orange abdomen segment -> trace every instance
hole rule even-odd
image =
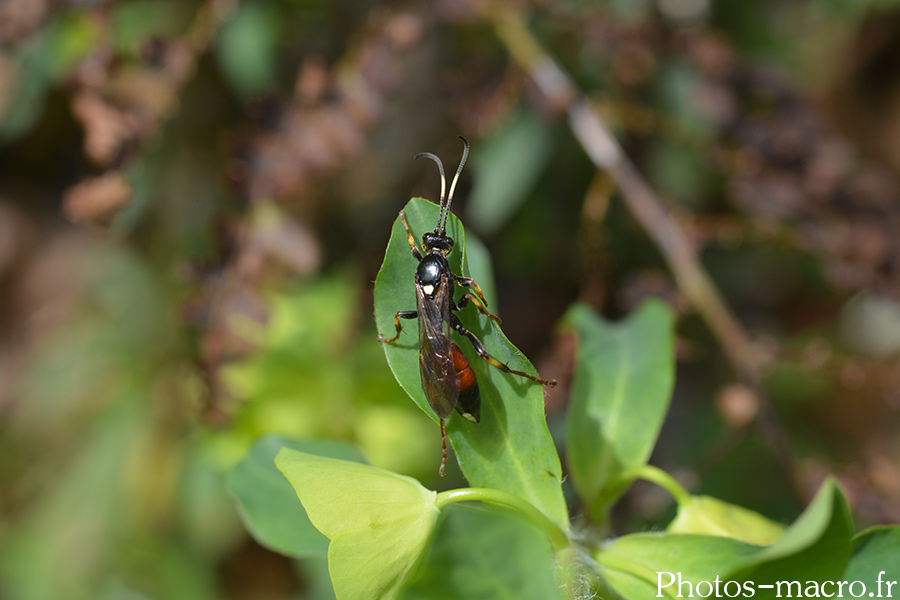
[[[464,391],[472,387],[476,382],[476,377],[469,364],[468,360],[456,344],[452,344],[452,358],[459,382],[459,387],[460,391]]]

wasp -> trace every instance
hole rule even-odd
[[[446,232],[446,224],[455,188],[469,152],[469,142],[459,135],[464,144],[463,154],[447,195],[444,167],[440,159],[432,153],[419,153],[414,158],[428,158],[436,163],[440,173],[441,187],[438,222],[433,232],[424,233],[420,249],[402,211],[398,214],[406,231],[411,252],[419,263],[415,275],[416,310],[401,310],[394,315],[395,335],[391,339],[379,334],[378,339],[389,344],[397,341],[402,331],[401,319],[418,319],[419,337],[419,362],[422,387],[428,402],[439,418],[442,438],[442,460],[439,472],[443,478],[447,459],[447,450],[445,420],[456,410],[461,416],[474,423],[480,422],[481,401],[477,380],[469,362],[459,347],[450,338],[451,329],[469,340],[478,356],[505,373],[520,376],[542,385],[552,387],[556,385],[556,380],[544,380],[511,368],[490,355],[481,341],[464,327],[455,313],[470,304],[475,306],[481,314],[500,324],[500,319],[489,312],[481,289],[474,279],[454,274],[447,259],[454,246],[454,241]],[[469,290],[458,301],[454,301],[454,283]]]

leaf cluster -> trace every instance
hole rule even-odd
[[[365,464],[350,446],[263,438],[235,468],[230,483],[248,527],[265,546],[294,557],[327,556],[335,596],[340,600],[372,598],[574,598],[613,593],[623,598],[678,597],[684,586],[728,585],[731,592],[751,586],[757,598],[777,597],[768,586],[791,580],[810,590],[830,581],[857,580],[871,587],[900,544],[900,528],[873,528],[856,535],[846,501],[832,479],[827,479],[808,508],[788,527],[747,509],[710,496],[692,496],[672,477],[648,463],[670,401],[674,380],[674,319],[668,307],[653,300],[619,323],[606,322],[585,305],[573,305],[561,324],[577,336],[578,348],[566,434],[568,472],[591,526],[574,528],[563,494],[560,460],[544,419],[542,388],[512,379],[479,359],[462,340],[458,340],[477,374],[484,404],[480,425],[451,417],[448,436],[470,487],[437,493],[407,476]],[[653,480],[673,494],[678,513],[664,531],[631,534],[609,539],[604,526],[613,505],[636,479]],[[394,311],[411,308],[413,266],[404,228],[397,219],[375,289],[375,318],[379,331],[391,331]],[[384,348],[396,380],[423,411],[435,419],[419,384],[417,338],[411,326],[399,343]],[[481,337],[492,354],[512,367],[534,373],[533,367],[493,324],[475,313],[460,312],[465,325]],[[489,282],[487,257],[451,214],[447,231],[458,243],[450,258],[453,270]],[[429,230],[437,215],[436,205],[414,198],[403,210],[415,235]],[[464,501],[480,501],[490,510],[455,505]],[[490,285],[484,285],[489,304],[494,299]]]

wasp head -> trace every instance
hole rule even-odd
[[[449,254],[453,247],[453,239],[436,231],[437,232],[428,232],[423,235],[422,242],[426,252],[431,252],[435,250],[442,252],[445,256]]]

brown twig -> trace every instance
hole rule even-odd
[[[727,305],[715,284],[701,264],[688,236],[672,213],[645,180],[584,94],[576,88],[571,79],[548,53],[540,45],[517,13],[488,2],[478,2],[481,12],[493,25],[498,36],[517,63],[528,72],[541,92],[556,106],[567,113],[571,129],[594,164],[609,174],[615,182],[629,211],[659,248],[682,292],[716,337],[740,379],[754,389],[761,399],[760,382],[765,362],[755,350],[746,331]],[[763,401],[757,422],[788,478],[799,491],[788,440],[773,410]]]
[[[519,16],[510,12],[491,12],[490,16],[494,22],[497,33],[517,62],[528,71],[542,92],[567,112],[571,129],[594,164],[611,175],[631,213],[658,246],[676,278],[679,287],[710,328],[725,350],[730,361],[743,378],[757,383],[759,366],[754,359],[748,335],[725,303],[714,283],[700,264],[687,235],[670,212],[646,182],[585,96],[576,90],[569,77],[548,54],[542,50]]]

